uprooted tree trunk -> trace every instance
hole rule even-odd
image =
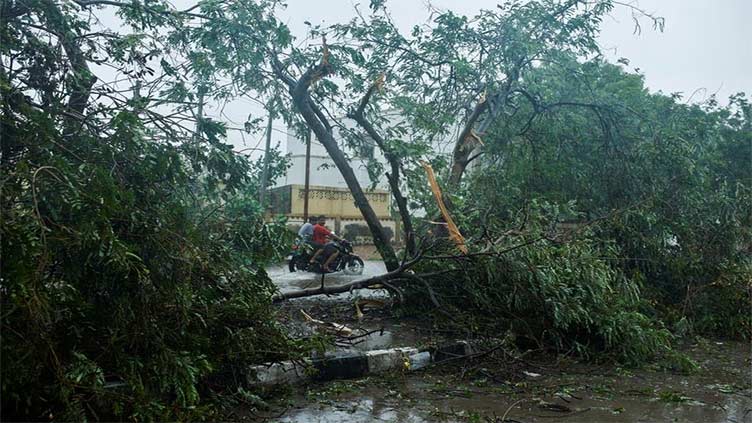
[[[327,75],[331,72],[331,66],[328,62],[328,54],[325,49],[321,63],[307,70],[297,81],[287,74],[281,63],[275,59],[272,64],[276,76],[287,85],[294,104],[308,126],[325,148],[345,180],[348,187],[353,196],[356,206],[360,211],[372,234],[375,245],[384,260],[387,270],[393,271],[399,268],[399,263],[394,250],[388,241],[380,221],[369,202],[352,169],[334,137],[332,128],[324,114],[311,97],[309,91],[311,84]]]
[[[399,212],[405,235],[407,253],[411,256],[415,256],[416,252],[415,234],[413,229],[411,217],[407,205],[407,201],[402,192],[400,186],[400,170],[399,159],[388,145],[385,140],[365,117],[364,112],[369,101],[374,92],[382,82],[383,74],[367,91],[356,110],[348,112],[348,117],[356,121],[374,141],[382,151],[391,168],[391,172],[387,172],[386,175],[388,181]]]

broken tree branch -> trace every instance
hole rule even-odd
[[[447,188],[452,191],[458,188],[465,170],[470,162],[469,158],[477,146],[482,144],[479,140],[479,135],[483,135],[504,109],[514,84],[519,80],[522,66],[526,63],[527,58],[522,58],[512,66],[502,87],[495,91],[493,95],[487,97],[485,93],[481,94],[473,111],[468,118],[455,143],[452,156],[452,163]]]

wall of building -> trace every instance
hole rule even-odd
[[[351,192],[346,188],[342,188],[322,186],[310,186],[308,210],[309,216],[326,216],[327,226],[342,236],[348,236],[353,243],[360,244],[367,244],[373,242],[367,232],[367,223],[363,220],[360,210],[356,207]],[[288,217],[288,225],[295,230],[303,223],[305,190],[303,185],[290,185],[272,189],[270,193],[271,205],[271,213],[277,215],[284,215]],[[399,242],[399,237],[397,224],[391,217],[390,211],[391,197],[389,191],[377,189],[365,191],[371,206],[385,228],[389,228],[393,236],[393,240]],[[352,236],[345,233],[348,225],[357,225],[363,227],[360,236]]]
[[[340,236],[349,236],[345,233],[347,226],[353,224],[368,227],[362,218],[348,218],[328,217],[326,220],[326,226]],[[392,242],[399,244],[401,240],[398,223],[391,219],[381,219],[381,223],[384,228],[388,228],[393,234]],[[296,231],[304,224],[302,217],[289,217],[287,223],[290,228]],[[357,245],[372,245],[372,241],[371,237],[355,237],[355,239],[347,239]]]
[[[309,191],[308,216],[315,216],[323,215],[345,219],[362,219],[362,213],[356,206],[351,192],[346,188],[311,185]],[[303,217],[305,207],[305,185],[290,185],[270,189],[270,210],[272,214],[281,214],[290,217]],[[391,219],[391,197],[389,191],[378,189],[373,190],[366,190],[365,194],[376,215],[381,219]]]

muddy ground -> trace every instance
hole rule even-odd
[[[397,372],[355,380],[338,381],[287,388],[287,392],[268,409],[252,414],[258,421],[310,422],[576,422],[752,422],[752,349],[749,343],[699,339],[678,348],[696,362],[700,368],[688,375],[653,364],[639,368],[624,368],[610,364],[582,363],[567,357],[539,353],[520,356],[520,352],[509,354],[501,350],[473,359],[447,363],[412,373]],[[301,310],[316,319],[335,322],[376,333],[338,346],[363,350],[399,346],[417,346],[444,342],[456,338],[450,334],[435,330],[429,320],[394,316],[383,290],[355,292],[335,297],[312,298],[289,301],[280,306],[280,320],[294,332],[304,336],[308,328]],[[269,272],[282,291],[314,286],[321,281],[313,274],[290,275],[273,269]],[[339,275],[325,278],[326,285],[344,283],[360,277]],[[382,271],[379,262],[368,262],[365,276]],[[367,302],[358,312],[353,304],[360,299],[376,300]]]

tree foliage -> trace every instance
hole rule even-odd
[[[466,185],[453,196],[459,223],[478,256],[441,262],[449,273],[430,286],[437,304],[454,311],[459,321],[471,320],[481,329],[512,332],[525,345],[579,353],[585,357],[604,352],[623,361],[637,363],[667,351],[671,341],[667,328],[679,335],[694,334],[748,338],[751,334],[749,278],[752,274],[749,252],[752,221],[748,160],[751,154],[749,103],[743,94],[732,96],[729,105],[721,108],[713,99],[704,104],[682,104],[679,95],[649,94],[640,75],[624,72],[620,67],[597,61],[581,63],[572,59],[566,67],[538,67],[527,80],[541,94],[520,105],[520,110],[485,136],[484,157]],[[428,301],[421,286],[412,287],[410,298],[422,305]]]
[[[295,356],[306,349],[304,344],[288,339],[274,320],[269,297],[276,291],[263,267],[283,253],[289,238],[282,222],[264,223],[256,198],[257,165],[234,153],[225,140],[225,125],[205,118],[188,119],[198,97],[183,81],[203,77],[201,70],[192,66],[186,76],[173,72],[160,38],[144,34],[155,25],[176,17],[136,3],[120,10],[137,33],[132,35],[95,32],[77,4],[21,1],[2,3],[0,90],[2,101],[2,408],[4,419],[37,420],[185,420],[220,416],[216,399],[241,400],[245,365]],[[126,75],[125,83],[96,80],[89,66],[106,63]],[[153,61],[160,62],[166,74],[151,79]],[[216,86],[204,81],[205,95],[220,92]]]

